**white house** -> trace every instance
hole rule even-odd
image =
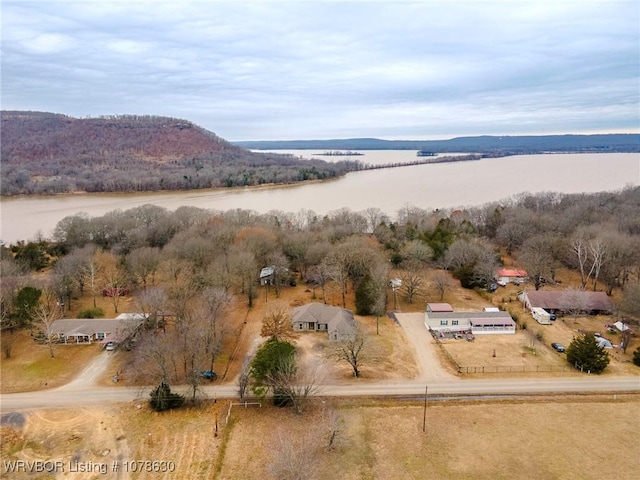
[[[430,331],[443,336],[454,333],[493,334],[514,334],[516,327],[515,323],[508,312],[501,311],[463,312],[454,312],[453,309],[449,310],[450,305],[446,304],[428,304],[425,314],[425,325]]]

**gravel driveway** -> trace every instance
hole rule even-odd
[[[415,350],[416,360],[419,365],[421,372],[417,380],[426,381],[438,379],[441,380],[449,380],[458,379],[458,377],[447,372],[441,365],[436,353],[437,346],[434,340],[424,324],[424,313],[395,313],[396,318],[404,330],[408,340]]]

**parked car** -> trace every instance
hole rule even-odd
[[[550,313],[549,316],[550,314],[550,319],[551,321],[555,321],[557,318],[556,314],[554,313]]]
[[[114,342],[110,341],[106,343],[105,348],[106,351],[111,351],[115,350],[115,346]]]
[[[213,381],[217,379],[217,375],[214,371],[210,370],[201,370],[196,372],[199,377],[202,378],[206,379],[210,381]]]
[[[492,283],[488,285],[487,290],[489,292],[495,292],[498,288],[497,284],[496,283]]]
[[[555,343],[551,343],[551,347],[558,352],[561,353],[565,352],[565,347],[560,343],[553,342]]]

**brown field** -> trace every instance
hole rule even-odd
[[[606,396],[542,397],[534,400],[452,401],[430,401],[426,413],[426,433],[423,429],[423,403],[362,400],[317,400],[303,417],[276,407],[233,407],[228,426],[226,422],[229,402],[209,403],[200,407],[160,414],[149,411],[146,405],[130,404],[75,410],[44,410],[24,414],[22,427],[2,426],[2,460],[60,460],[68,471],[52,476],[7,474],[3,467],[2,477],[15,479],[40,478],[84,479],[89,478],[156,479],[246,479],[250,478],[363,479],[539,479],[559,478],[601,479],[612,476],[624,480],[637,478],[640,465],[636,442],[639,420],[640,398],[636,395]],[[124,473],[124,461],[164,461],[173,473]],[[68,472],[72,459],[82,463],[105,464],[108,473],[91,475]],[[333,449],[327,449],[329,430],[326,411],[334,411],[339,421]],[[299,477],[285,477],[281,471],[285,465],[304,474]],[[113,461],[119,461],[119,474],[113,472]],[[20,425],[20,418],[12,417],[12,423]],[[215,437],[216,418],[219,429]]]

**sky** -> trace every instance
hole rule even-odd
[[[189,120],[230,141],[352,138],[369,137],[388,139],[440,139],[471,135],[535,135],[577,133],[638,133],[640,116],[640,8],[637,1],[593,0],[306,1],[114,0],[51,1],[1,0],[1,109],[55,112],[75,117],[131,114],[168,116]]]

